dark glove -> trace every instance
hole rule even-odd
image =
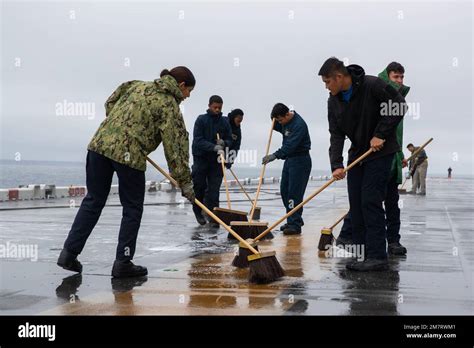
[[[215,150],[219,156],[221,155],[225,156],[224,148],[222,146],[218,145],[217,144],[214,148],[214,152]]]
[[[273,154],[269,154],[271,155],[264,156],[262,159],[262,164],[264,164],[264,165],[269,163],[275,160],[276,159],[277,159],[275,155]]]
[[[231,169],[232,163],[228,162],[226,163],[225,164],[225,165],[227,169]]]
[[[195,195],[192,182],[188,183],[181,187],[181,192],[183,197],[187,198],[191,203],[194,203],[195,197]]]
[[[225,147],[225,141],[222,139],[218,139],[216,143],[216,144],[221,146],[224,147]]]

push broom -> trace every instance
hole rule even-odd
[[[256,193],[256,195],[251,208],[249,221],[237,221],[231,222],[231,226],[243,239],[253,238],[258,235],[268,227],[268,222],[258,222],[254,221],[254,215],[256,210],[257,204],[258,199],[265,172],[266,164],[263,164]],[[273,117],[272,121],[269,137],[266,148],[266,155],[268,155],[270,147],[275,121]],[[271,233],[266,236],[266,239],[271,239],[274,237]],[[228,239],[233,239],[232,235],[228,233]]]
[[[407,160],[408,161],[412,160],[413,158],[417,156],[420,151],[424,149],[433,139],[434,138],[431,138],[427,141],[415,151],[413,153]],[[408,177],[406,177],[401,187],[398,190],[400,195],[401,194],[406,194],[406,189],[404,189],[404,187],[408,179]]]
[[[222,226],[237,239],[241,244],[246,246],[251,253],[249,257],[250,270],[249,273],[249,283],[266,284],[274,281],[284,276],[284,271],[276,257],[276,253],[272,251],[261,253],[255,249],[246,241],[241,237],[203,204],[199,200],[195,199],[194,202],[196,204],[218,223]],[[175,187],[179,187],[178,183],[165,171],[147,156],[147,161],[153,166],[172,183]]]
[[[228,209],[217,207],[213,209],[215,215],[216,215],[223,221],[228,225],[233,221],[248,221],[246,212],[235,210],[232,211],[227,179],[226,177],[225,164],[224,156],[221,152],[220,156],[220,160],[222,168],[224,185],[225,185],[227,204]],[[219,134],[217,134],[217,139],[220,140]]]
[[[321,192],[337,180],[333,178],[328,181],[322,186],[306,198],[300,203],[264,231],[254,239],[253,238],[253,243],[257,243],[261,239],[274,228],[287,218],[292,215],[306,204]],[[232,265],[236,267],[243,268],[248,267],[250,259],[252,256],[244,243],[239,243],[239,250],[232,263]],[[371,148],[353,162],[343,171],[346,172],[352,168],[361,161],[367,157],[373,152],[372,148]],[[320,238],[323,239],[323,243],[330,241],[330,236],[322,234]],[[320,240],[319,244],[322,244],[321,240]]]
[[[329,227],[324,227],[321,231],[321,236],[318,247],[318,250],[323,251],[325,251],[330,248],[328,247],[333,244],[334,240],[334,236],[332,232],[335,227],[346,217],[348,213],[345,213],[344,215],[337,220],[334,224]],[[327,235],[330,237],[327,237],[323,238],[323,235]]]

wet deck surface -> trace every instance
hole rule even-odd
[[[317,248],[321,228],[334,222],[348,207],[345,183],[339,182],[327,189],[308,205],[304,212],[305,224],[302,236],[285,236],[276,229],[273,240],[260,242],[260,250],[274,250],[287,275],[279,281],[266,285],[250,285],[247,280],[248,271],[236,269],[230,265],[237,245],[228,241],[226,230],[197,226],[189,205],[179,204],[180,197],[174,193],[148,194],[134,262],[148,267],[148,278],[129,280],[111,280],[110,273],[114,257],[121,212],[117,195],[111,197],[80,258],[84,268],[83,275],[74,275],[57,267],[56,260],[77,210],[69,207],[69,200],[39,201],[1,203],[0,208],[51,207],[47,209],[28,209],[0,210],[0,243],[38,244],[38,258],[37,262],[10,258],[0,260],[0,313],[9,315],[30,314],[72,315],[77,314],[126,315],[145,314],[168,315],[250,315],[265,314],[288,315],[345,315],[474,314],[472,274],[474,260],[473,239],[473,180],[429,179],[427,197],[403,195],[401,241],[408,249],[407,257],[390,257],[390,272],[353,273],[345,269],[347,258],[319,258]],[[262,220],[272,223],[284,213],[276,185],[266,185],[262,197]],[[248,210],[249,204],[244,195],[233,192],[233,209]],[[322,182],[310,182],[307,194],[319,187]]]

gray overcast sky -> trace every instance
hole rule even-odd
[[[191,98],[183,103],[185,121],[191,135],[195,117],[206,110],[209,96],[216,93],[223,97],[225,113],[238,106],[245,111],[242,149],[258,150],[258,159],[263,155],[270,121],[269,113],[274,103],[283,102],[294,107],[306,120],[311,131],[313,168],[328,170],[329,166],[327,151],[329,144],[326,106],[328,94],[316,72],[325,59],[333,55],[364,67],[367,74],[377,75],[392,59],[401,62],[406,68],[405,83],[412,88],[406,100],[420,107],[419,114],[405,118],[405,142],[420,144],[430,137],[436,138],[427,150],[431,172],[442,173],[450,166],[458,173],[469,174],[473,173],[472,74],[472,23],[473,11],[471,2],[376,3],[372,2],[223,2],[85,2],[7,2],[2,2],[2,68],[1,159],[13,159],[17,152],[24,159],[84,161],[86,146],[104,116],[103,102],[121,82],[134,79],[153,80],[163,68],[186,64],[194,73],[198,82]],[[95,103],[95,118],[84,115],[61,116],[56,114],[56,105],[65,101]],[[275,133],[272,149],[276,149],[281,142],[281,136]],[[162,147],[152,156],[163,163]]]

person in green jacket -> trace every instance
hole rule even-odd
[[[82,266],[77,257],[82,251],[88,238],[97,222],[108,197],[114,172],[116,172],[119,180],[119,195],[123,210],[115,261],[112,270],[112,276],[117,278],[143,276],[147,275],[147,268],[132,263],[142,216],[145,191],[146,156],[163,143],[165,155],[171,175],[178,182],[183,196],[193,203],[195,198],[189,164],[189,137],[179,105],[185,98],[189,97],[196,83],[194,76],[188,68],[181,66],[169,70],[163,70],[159,79],[147,82],[135,80],[122,83],[105,102],[105,117],[89,144],[86,162],[86,176],[87,194],[82,202],[57,262],[60,267],[75,272],[82,272]]]
[[[388,253],[392,255],[405,255],[407,252],[406,248],[400,243],[400,210],[398,204],[399,198],[398,187],[402,182],[402,168],[407,166],[402,149],[403,141],[403,120],[397,125],[396,132],[397,140],[400,146],[400,150],[394,156],[391,169],[391,173],[384,202],[385,208],[388,250]],[[393,87],[398,90],[404,98],[408,93],[411,88],[403,84],[405,69],[399,62],[392,62],[377,76]],[[352,237],[351,216],[350,211],[346,216],[339,235],[335,243],[342,246],[352,244]]]
[[[397,140],[401,148],[395,155],[392,163],[391,174],[388,185],[384,204],[385,206],[387,235],[388,253],[394,255],[405,255],[407,252],[406,248],[400,243],[400,228],[401,224],[400,219],[399,196],[398,187],[403,182],[402,170],[407,164],[402,150],[403,142],[403,119],[398,125],[396,129]],[[405,69],[399,62],[391,62],[384,71],[377,76],[399,91],[400,94],[405,98],[411,88],[403,84]]]

